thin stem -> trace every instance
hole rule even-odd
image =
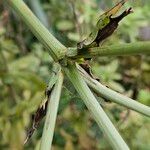
[[[75,3],[76,5],[76,0],[70,0],[71,5],[73,13],[73,18],[74,16],[73,20],[75,24],[76,30],[79,35],[80,41],[82,37],[82,35],[80,23],[78,17],[79,19],[79,17],[76,10]]]
[[[104,134],[108,140],[109,142],[115,150],[129,150],[128,146],[126,144],[116,129],[111,122],[106,114],[103,110],[99,103],[98,103],[96,99],[90,90],[80,74],[79,73],[75,65],[74,64],[70,64],[66,67],[68,68],[64,68],[66,74],[70,80],[73,84],[80,96],[83,100],[87,107],[89,109],[93,116],[95,120],[98,124],[101,129],[103,130]]]
[[[114,56],[131,55],[146,54],[150,54],[150,41],[146,42],[141,42],[129,43],[113,45],[98,47],[97,47],[86,49],[83,50],[78,52],[77,48],[70,48],[68,52],[67,51],[67,55],[68,57],[79,58],[83,57],[84,58],[98,57],[105,56]]]
[[[63,58],[66,52],[66,47],[59,42],[44,26],[39,20],[31,11],[27,6],[22,0],[6,0],[6,1],[16,12],[23,20],[26,23],[33,33],[45,47],[48,51],[52,57],[55,61],[59,61],[58,60]]]
[[[52,142],[54,131],[55,125],[57,114],[59,102],[60,97],[62,88],[63,80],[63,75],[60,71],[59,74],[58,79],[52,92],[50,98],[49,96],[49,101],[47,109],[46,117],[43,133],[42,137],[40,150],[50,150],[51,148]]]
[[[98,93],[103,97],[111,101],[121,105],[138,112],[146,116],[150,117],[150,107],[144,105],[132,99],[125,96],[110,89],[106,87],[99,82],[91,78],[82,68],[78,66],[78,70],[79,69],[81,74],[84,78],[84,79],[90,87]]]

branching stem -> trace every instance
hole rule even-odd
[[[128,146],[126,144],[116,129],[113,125],[104,111],[90,90],[80,74],[79,73],[75,65],[73,64],[69,64],[67,68],[64,69],[66,74],[70,80],[73,84],[75,88],[86,105],[89,110],[93,116],[95,120],[99,126],[103,131],[105,135],[112,147],[116,150],[129,150]]]
[[[147,42],[141,42],[129,43],[113,45],[99,47],[95,47],[87,49],[81,50],[78,52],[77,48],[69,48],[69,50],[67,52],[67,56],[73,58],[90,58],[95,57],[110,56],[115,56],[132,55],[137,55],[141,54],[145,55],[149,54],[150,56],[150,43],[149,41]]]
[[[103,97],[111,101],[126,107],[136,111],[146,116],[150,117],[150,107],[149,107],[138,102],[121,94],[114,91],[106,87],[99,82],[91,78],[82,68],[78,66],[79,69],[81,74],[84,78],[84,79],[91,88],[93,89]]]

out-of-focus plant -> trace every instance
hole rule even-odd
[[[15,25],[13,25],[13,20],[10,19],[11,23],[10,27],[3,25],[0,26],[0,49],[1,53],[0,68],[0,90],[1,88],[0,96],[2,100],[0,106],[1,113],[0,122],[3,125],[0,127],[1,133],[0,139],[1,137],[0,147],[4,149],[9,147],[12,149],[22,149],[22,144],[25,137],[25,129],[29,123],[30,115],[38,108],[41,99],[44,99],[44,92],[45,86],[44,81],[48,82],[50,74],[49,73],[51,66],[50,62],[52,61],[48,55],[43,49],[42,45],[34,38],[26,32],[26,28],[23,24],[19,29],[19,32],[15,34]],[[71,84],[67,82],[62,93],[63,93],[58,112],[57,126],[55,131],[53,145],[55,149],[59,149],[63,146],[63,149],[110,149],[98,127],[93,120],[79,97],[74,89],[70,87]],[[149,62],[148,57],[139,57],[130,56],[128,57],[120,57],[116,60],[113,58],[103,58],[94,59],[93,64],[93,73],[100,76],[102,82],[108,86],[120,92],[139,100],[142,103],[149,105]],[[47,14],[50,19],[52,29],[58,39],[69,46],[74,46],[79,39],[84,37],[90,30],[93,27],[99,8],[106,8],[106,3],[86,0],[87,1],[82,0],[83,5],[81,5],[81,1],[75,1],[74,3],[78,21],[75,19],[71,0],[63,1],[52,0],[48,2],[43,0],[42,5]],[[149,139],[148,130],[149,128],[148,119],[142,117],[131,111],[126,114],[126,110],[111,103],[104,106],[108,109],[107,113],[115,123],[120,122],[119,129],[124,136],[131,149],[147,149],[149,142],[143,139]],[[142,26],[148,26],[149,22],[148,17],[149,13],[148,8],[148,1],[146,2],[147,6],[136,8],[134,14],[126,18],[120,26],[118,31],[104,44],[110,45],[113,43],[121,43],[125,41],[136,41],[141,38],[138,37],[138,28]],[[39,140],[42,132],[42,128],[40,128],[38,133],[35,134],[32,141],[26,147],[28,150],[33,144],[39,147]],[[24,42],[27,43],[27,51],[25,55],[22,55],[21,49],[24,44],[22,45],[21,37],[24,37]],[[78,32],[75,23],[79,22],[81,34]],[[9,32],[13,34],[11,39],[7,36]],[[20,26],[20,24],[17,24],[21,20],[17,19],[16,24]],[[15,35],[19,36],[19,40],[16,40]],[[132,134],[135,138],[131,139]],[[2,14],[0,18],[4,18]],[[110,0],[108,5],[111,5]]]

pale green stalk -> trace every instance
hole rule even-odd
[[[47,16],[42,7],[42,2],[41,4],[40,0],[28,0],[28,2],[33,11],[40,20],[45,26],[45,27],[49,28],[49,24]]]
[[[112,145],[113,149],[118,150],[129,150],[128,146],[127,145],[122,138],[107,116],[105,112],[103,110],[99,103],[98,103],[96,99],[90,90],[80,74],[79,73],[75,65],[74,64],[70,64],[66,67],[68,68],[64,68],[66,74],[70,80],[73,84],[75,88],[79,94],[81,98],[82,98],[88,109],[89,109],[93,116],[96,121],[111,145]]]
[[[138,102],[121,94],[114,91],[106,87],[99,82],[91,78],[82,68],[78,66],[78,68],[80,71],[80,72],[84,78],[84,79],[91,88],[98,93],[103,97],[111,101],[121,105],[138,112],[146,116],[150,117],[150,107],[149,107]]]
[[[54,131],[55,125],[57,114],[59,102],[60,97],[62,88],[63,80],[63,74],[60,72],[59,71],[58,78],[58,79],[51,94],[49,98],[49,101],[47,109],[46,118],[44,126],[44,128],[42,136],[40,150],[50,150],[51,148],[52,142]]]
[[[61,59],[65,56],[66,50],[67,50],[65,46],[60,43],[44,26],[39,20],[31,11],[27,6],[22,0],[6,0],[11,7],[15,10],[17,14],[21,16],[22,19],[28,26],[34,34],[45,47],[48,51],[53,59],[56,61],[60,60]]]
[[[60,67],[59,63],[55,63],[55,61],[52,66],[52,68],[49,81],[48,85],[46,90],[49,90],[50,91],[58,79],[58,75],[61,69],[61,65]]]
[[[68,52],[67,50],[67,55],[68,57],[77,58],[90,58],[94,57],[109,56],[114,56],[131,55],[137,55],[141,54],[150,55],[150,41],[146,41],[148,42],[143,42],[127,43],[114,45],[104,46],[89,48],[82,50],[78,51],[77,48],[69,48]]]

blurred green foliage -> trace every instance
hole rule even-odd
[[[0,1],[0,100],[0,149],[7,150],[7,149],[16,150],[27,149],[27,150],[39,148],[43,125],[35,132],[31,140],[24,147],[23,144],[27,130],[31,123],[32,116],[44,98],[44,90],[51,74],[51,69],[52,59],[33,35],[16,14],[8,9],[7,5]],[[82,101],[79,97],[69,81],[65,78],[65,84],[62,90],[62,94],[61,98],[53,143],[53,150],[72,150],[76,149],[83,150],[99,150],[97,149],[107,150],[111,149],[108,144],[103,135],[89,113]],[[106,0],[62,0],[43,0],[41,3],[41,8],[48,19],[50,29],[57,38],[64,44],[68,46],[75,46],[78,41],[86,36],[90,31],[100,13],[113,5],[117,0],[112,1]],[[111,88],[135,99],[142,103],[150,106],[150,56],[135,56],[121,57],[113,58],[94,58],[91,62],[93,73],[100,78],[101,82]],[[147,150],[150,148],[149,135],[150,128],[149,119],[132,111],[126,109],[113,103],[104,103],[103,106],[109,116],[118,129],[125,140],[132,149],[139,150]],[[132,0],[125,6],[133,6],[134,13],[129,16],[122,21],[118,29],[103,45],[109,45],[118,43],[139,41],[140,40],[150,40],[150,36],[146,38],[142,31],[150,33],[150,0],[137,0],[136,2]]]

